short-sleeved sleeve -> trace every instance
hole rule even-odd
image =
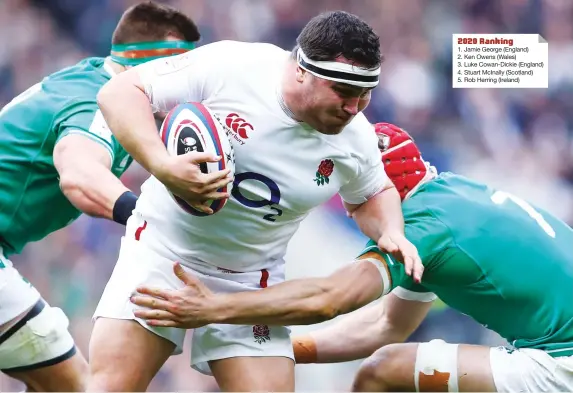
[[[73,101],[65,105],[64,109],[59,112],[54,120],[54,124],[58,124],[55,128],[57,135],[57,142],[68,135],[79,134],[84,136],[102,145],[107,150],[110,155],[112,163],[115,157],[115,147],[111,133],[99,111],[94,96],[94,101],[88,101],[84,100],[78,101]],[[101,119],[98,123],[98,114]]]
[[[392,292],[397,296],[406,300],[412,300],[425,302],[432,301],[437,298],[432,292],[420,284],[415,284],[411,278],[406,275],[403,264],[395,260],[389,255],[382,252],[373,241],[369,241],[365,247],[356,259],[358,261],[368,261],[376,265],[381,275],[384,286],[384,291],[382,295]]]
[[[355,117],[353,127],[359,127],[361,136],[364,140],[360,145],[362,150],[354,154],[354,158],[356,163],[356,174],[350,182],[342,186],[339,193],[343,201],[349,204],[362,204],[383,190],[390,181],[385,172],[381,158],[381,154],[378,148],[378,140],[373,130],[371,125],[363,115]]]
[[[58,128],[58,138],[56,143],[68,135],[81,135],[88,138],[104,147],[110,156],[111,170],[118,177],[126,171],[133,160],[114,137],[105,120],[99,108],[94,112],[89,111],[87,104],[83,111],[76,105],[74,110],[68,109],[69,115],[60,124]]]

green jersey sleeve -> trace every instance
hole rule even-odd
[[[432,292],[420,284],[416,284],[405,272],[404,265],[396,260],[390,255],[382,252],[373,241],[369,241],[356,260],[359,261],[368,261],[375,264],[379,269],[384,285],[384,290],[382,296],[392,292],[399,297],[407,300],[424,301],[433,301],[436,297]]]
[[[98,112],[98,107],[96,101],[82,100],[72,100],[59,112],[54,120],[55,126],[55,131],[57,134],[57,142],[68,135],[75,134],[79,134],[91,139],[105,147],[109,154],[113,163],[115,156],[113,137],[110,130],[106,127],[94,126],[94,123],[98,123],[96,116]]]
[[[79,103],[72,103],[61,113],[60,117],[59,126],[56,132],[58,133],[58,141],[67,135],[76,134],[82,135],[100,144],[105,147],[109,154],[111,159],[111,170],[118,177],[131,165],[132,159],[114,137],[95,101],[91,102],[84,101]]]

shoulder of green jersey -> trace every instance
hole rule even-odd
[[[402,287],[398,286],[391,292],[396,296],[404,300],[424,302],[429,302],[433,301],[438,298],[434,293],[430,292],[418,292],[412,291]]]

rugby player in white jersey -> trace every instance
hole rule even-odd
[[[381,61],[378,35],[361,19],[344,12],[331,12],[314,17],[301,32],[292,53],[269,44],[225,41],[203,46],[185,55],[147,63],[115,77],[99,92],[98,101],[107,123],[124,148],[153,175],[144,184],[137,206],[128,222],[118,262],[95,313],[96,320],[90,344],[91,377],[88,391],[143,391],[170,355],[180,352],[186,330],[151,327],[135,317],[130,297],[142,283],[175,290],[185,285],[172,273],[172,261],[178,261],[213,290],[230,293],[263,288],[284,280],[284,256],[287,244],[308,212],[339,192],[348,210],[364,233],[405,263],[407,272],[419,280],[423,272],[416,248],[405,239],[399,194],[385,175],[373,128],[361,112],[369,102],[371,89],[377,85]],[[282,326],[213,324],[194,330],[191,367],[215,377],[222,391],[292,391],[294,387],[294,362],[288,328]],[[204,175],[188,162],[193,155],[169,156],[157,133],[153,111],[164,112],[185,101],[201,102],[219,115],[230,128],[236,157],[234,186],[231,196],[215,191],[230,181],[226,172]],[[168,189],[198,207],[203,199],[231,197],[224,209],[213,215],[201,218],[187,213],[169,197]]]

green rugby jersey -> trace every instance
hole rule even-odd
[[[422,284],[416,284],[404,272],[403,266],[378,250],[374,242],[369,242],[363,253],[374,251],[383,256],[388,265],[393,288],[398,287],[417,293],[432,292],[451,307],[469,316],[504,337],[517,348],[534,348],[546,351],[553,356],[573,355],[573,229],[547,212],[532,206],[521,199],[454,174],[444,173],[424,185],[403,204],[406,237],[417,246],[425,268]]]
[[[69,224],[81,214],[67,199],[60,190],[58,175],[53,162],[53,151],[57,142],[66,135],[81,134],[99,143],[107,149],[112,159],[112,172],[119,177],[128,167],[132,160],[107,129],[89,130],[97,108],[96,93],[112,77],[105,67],[103,58],[87,58],[75,65],[54,73],[15,98],[0,111],[0,243],[6,255],[20,252],[26,243],[42,239],[49,234]]]

